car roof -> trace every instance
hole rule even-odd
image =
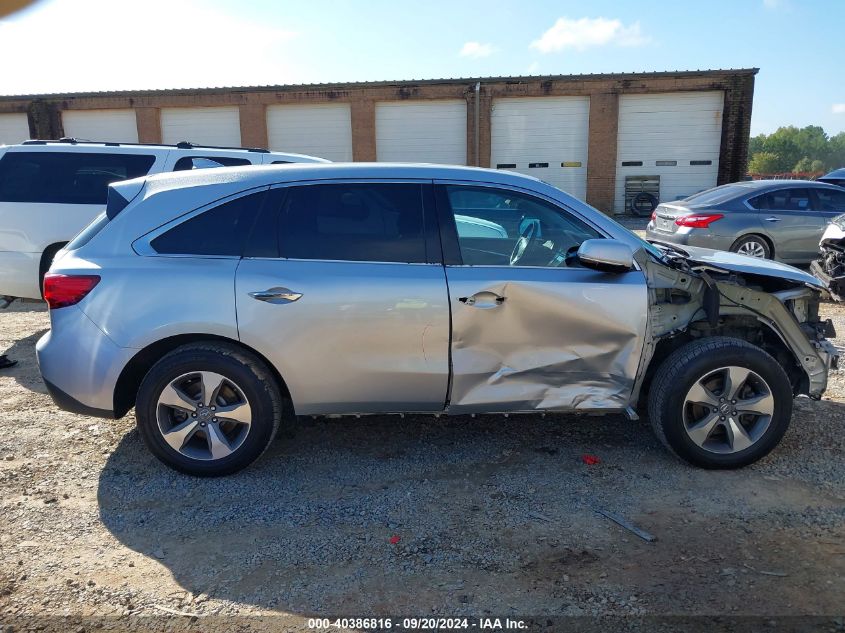
[[[755,191],[771,189],[798,187],[820,187],[831,186],[826,183],[808,180],[766,179],[761,180],[745,181],[729,184],[742,186]]]
[[[820,178],[845,178],[845,168],[840,168],[834,170],[827,174],[826,174]]]
[[[281,183],[313,180],[362,179],[426,179],[461,180],[520,186],[541,184],[540,180],[534,177],[508,171],[474,167],[427,164],[421,163],[289,163],[291,164],[216,168],[212,170],[195,170],[154,174],[147,177],[147,188],[150,193],[173,189],[211,185],[237,184],[241,190]]]

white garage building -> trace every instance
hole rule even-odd
[[[438,80],[267,87],[0,97],[0,143],[16,143],[29,137],[32,129],[39,138],[69,137],[125,142],[191,143],[218,146],[246,146],[317,155],[335,161],[379,161],[463,164],[511,170],[540,178],[609,213],[629,212],[631,199],[643,190],[661,201],[672,201],[724,182],[740,180],[745,173],[755,69],[627,74]]]

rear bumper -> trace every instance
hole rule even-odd
[[[72,412],[114,418],[114,397],[117,381],[123,369],[137,350],[119,347],[88,318],[76,305],[50,311],[52,327],[36,344],[36,353],[41,373],[50,394],[59,407]]]
[[[82,415],[112,419],[116,418],[114,410],[99,409],[88,406],[75,399],[60,389],[48,380],[44,379],[47,390],[56,405],[63,410]]]
[[[651,221],[646,228],[646,240],[652,240],[666,242],[682,246],[686,245],[690,246],[706,248],[714,250],[729,250],[734,240],[732,237],[728,237],[717,235],[705,229],[697,229],[686,227],[680,227],[678,231],[673,233],[655,230]]]
[[[8,296],[35,299],[41,299],[41,291],[39,284],[40,265],[42,253],[27,253],[12,251],[0,251],[0,296]]]

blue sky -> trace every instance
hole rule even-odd
[[[565,74],[719,68],[759,67],[751,132],[770,132],[782,125],[821,124],[830,135],[845,130],[845,0],[742,0],[670,1],[466,0],[411,2],[397,0],[151,0],[130,3],[107,0],[43,0],[30,9],[0,21],[0,59],[20,61],[0,71],[0,94],[300,83],[543,74]]]

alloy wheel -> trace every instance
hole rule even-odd
[[[249,433],[252,421],[252,410],[243,390],[234,382],[218,373],[206,371],[197,371],[180,375],[169,383],[161,392],[157,400],[156,413],[159,431],[169,446],[186,457],[199,460],[217,460],[229,456],[241,446]]]
[[[744,255],[763,259],[766,258],[766,250],[764,245],[757,241],[751,240],[743,243],[737,248],[737,253]]]
[[[683,406],[683,420],[686,433],[697,446],[711,452],[724,454],[737,453],[750,447],[764,435],[771,422],[775,404],[774,397],[769,386],[760,375],[744,367],[728,366],[709,372],[693,384],[686,395]]]

